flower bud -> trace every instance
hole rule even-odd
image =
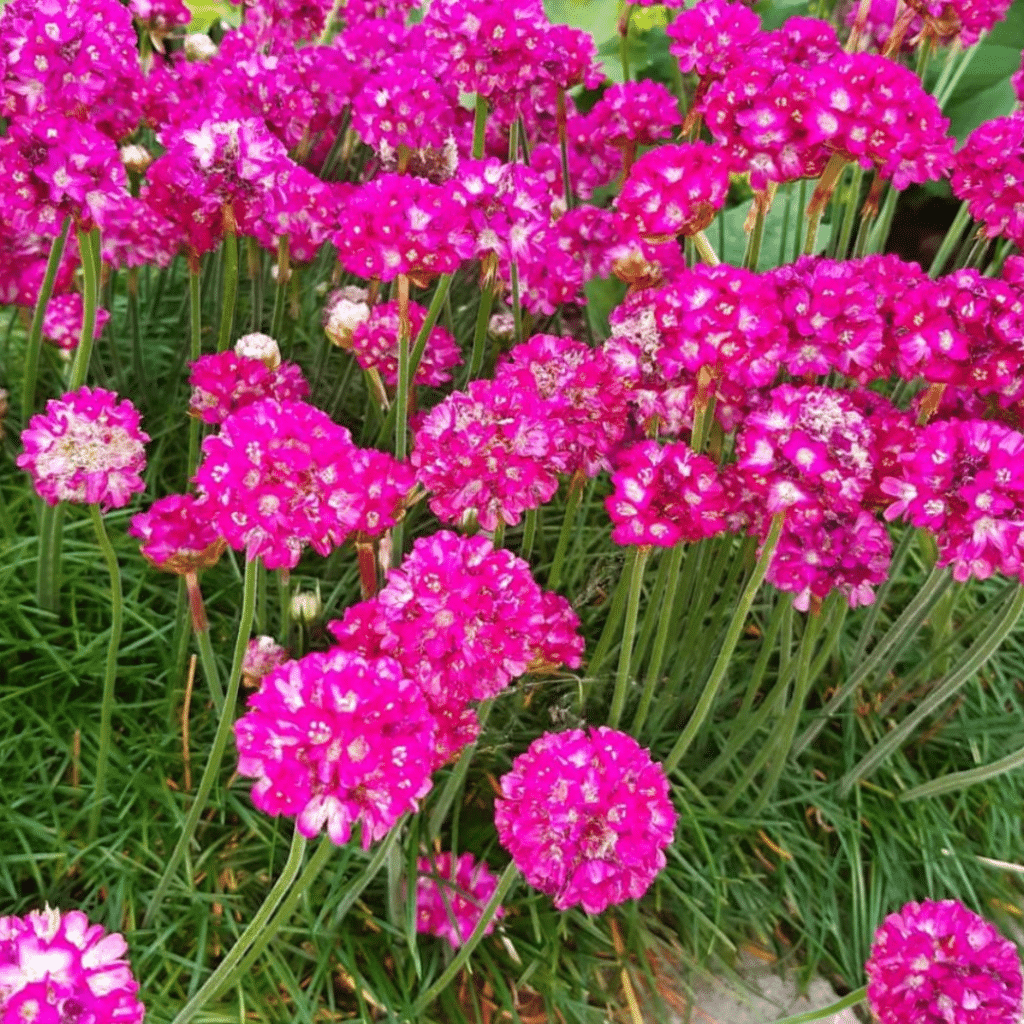
[[[120,147],[120,155],[121,161],[127,171],[142,175],[153,161],[153,156],[144,146],[137,144],[128,144]]]
[[[281,363],[281,353],[277,342],[270,336],[260,333],[251,333],[237,339],[234,349],[236,355],[243,358],[258,359],[270,370],[276,369]]]
[[[323,325],[326,335],[333,344],[343,348],[349,347],[354,331],[370,317],[370,308],[367,301],[368,294],[366,290],[355,286],[348,286],[331,293],[323,310]]]
[[[280,645],[271,636],[261,635],[250,640],[243,660],[242,673],[244,685],[251,687],[258,686],[263,677],[289,659],[289,655],[286,649]]]
[[[290,618],[308,625],[315,621],[322,611],[322,601],[319,593],[309,592],[300,592],[293,595],[290,605]]]
[[[219,48],[206,33],[190,33],[184,39],[184,52],[189,61],[207,61],[217,54]]]

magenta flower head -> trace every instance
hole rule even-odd
[[[240,774],[257,779],[251,795],[255,806],[270,815],[296,815],[298,832],[309,838],[326,826],[331,841],[340,846],[348,842],[354,822],[361,821],[363,848],[385,835],[402,814],[416,810],[418,800],[431,789],[435,726],[420,688],[405,676],[404,670],[391,657],[368,658],[337,648],[328,653],[313,653],[271,671],[248,701],[249,710],[235,725]]]
[[[869,959],[866,964],[868,1003],[881,1024],[1019,1024],[1022,1000],[1022,971],[1016,947],[984,919],[953,900],[908,902],[899,912],[889,915],[876,932]]]
[[[501,779],[502,798],[496,800],[495,821],[500,841],[530,884],[554,898],[555,907],[562,911],[579,903],[587,913],[599,913],[609,906],[642,896],[666,862],[664,849],[671,842],[677,817],[668,796],[668,782],[661,766],[632,737],[605,726],[585,732],[578,730],[540,736],[513,764],[512,770]]]
[[[91,925],[84,912],[74,911],[63,913],[48,907],[22,917],[0,916],[0,1021],[9,1024],[142,1024],[146,1009],[136,997],[138,986],[124,957],[127,946],[120,933],[107,934],[101,925]]]
[[[198,572],[217,563],[226,546],[226,542],[217,531],[214,520],[214,509],[208,500],[203,500],[189,494],[172,494],[159,499],[150,506],[150,510],[134,515],[128,533],[140,539],[142,556],[152,565],[162,571],[179,575]]]
[[[125,506],[133,494],[144,490],[145,444],[150,438],[140,428],[140,415],[129,400],[118,401],[115,393],[86,386],[47,403],[45,414],[34,416],[21,436],[26,451],[15,460],[17,465],[32,475],[36,491],[48,504],[55,505],[62,501],[99,505],[102,511]]]
[[[417,865],[419,873],[416,890],[417,931],[447,939],[453,948],[458,948],[468,939],[477,925],[483,910],[497,888],[498,880],[483,861],[477,863],[471,853],[464,853],[456,859],[449,851],[431,858],[423,857],[418,859]],[[504,916],[504,909],[499,906],[483,934],[492,934],[497,920]]]
[[[725,200],[729,185],[729,173],[734,159],[722,150],[701,142],[664,146],[649,151],[634,164],[616,202],[617,209],[635,220],[640,236],[650,239],[675,237],[680,234],[693,235],[707,227]]]

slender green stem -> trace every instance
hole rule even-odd
[[[871,253],[879,253],[883,252],[890,230],[900,192],[893,188],[890,183],[887,189],[885,199],[881,205],[878,217],[871,231],[869,249]]]
[[[482,159],[485,151],[486,129],[488,114],[488,102],[485,96],[477,93],[475,103],[472,150],[472,156],[474,160]]]
[[[238,287],[239,265],[238,239],[235,231],[232,229],[225,231],[223,243],[224,265],[222,303],[217,352],[225,352],[231,345],[236,298]]]
[[[887,600],[895,579],[899,578],[904,563],[917,533],[913,529],[905,528],[893,552],[888,576],[875,593],[875,598],[864,619],[851,660],[852,664],[859,664],[873,635],[878,617]]]
[[[632,736],[638,737],[646,721],[655,690],[659,682],[671,624],[674,620],[674,605],[681,577],[682,561],[689,551],[696,557],[696,552],[686,543],[678,543],[667,556],[665,584],[659,598],[657,631],[641,697],[630,731]]]
[[[235,970],[233,975],[218,983],[218,988],[221,992],[236,979],[249,971],[294,911],[296,905],[318,876],[332,851],[332,845],[325,836],[274,917],[253,943]],[[367,886],[386,864],[391,852],[402,833],[405,820],[404,816],[391,829],[388,834],[379,844],[372,857],[358,877],[350,882],[331,916],[331,926],[336,929],[358,900]]]
[[[981,32],[977,41],[964,54],[959,64],[946,81],[936,88],[935,97],[942,109],[955,90],[965,72],[984,41],[987,32]]]
[[[267,923],[284,897],[286,892],[298,873],[306,847],[306,842],[296,828],[293,836],[288,858],[281,874],[252,920],[215,970],[174,1019],[173,1024],[184,1024],[192,1019],[207,1002],[214,997],[230,979],[242,958],[259,936],[265,933]]]
[[[471,745],[463,750],[451,771],[440,794],[433,803],[427,825],[427,839],[432,843],[440,833],[446,818],[460,788],[463,784],[479,741],[474,741]],[[493,705],[493,700],[485,700],[479,705],[477,714],[482,732]]]
[[[85,383],[94,342],[99,289],[99,273],[100,237],[99,229],[95,228],[88,232],[81,230],[77,231],[83,274],[83,319],[79,344],[73,361],[68,391],[75,391]]]
[[[21,407],[22,426],[26,428],[34,410],[39,361],[42,343],[42,326],[48,304],[52,294],[55,280],[64,252],[71,222],[70,217],[65,217],[60,234],[52,242],[45,272],[34,310],[27,343]]]
[[[287,304],[287,293],[288,279],[290,275],[289,250],[290,236],[286,234],[277,237],[277,277],[270,335],[276,340],[279,338],[283,327],[285,312]]]
[[[665,772],[671,773],[680,762],[710,712],[725,677],[754,599],[766,575],[784,524],[784,513],[776,513],[773,517],[770,529],[755,567],[745,588],[735,606],[725,640],[700,699],[690,719],[664,763]]]
[[[805,621],[805,627],[800,642],[792,699],[772,742],[769,746],[771,766],[766,779],[750,811],[751,816],[755,817],[759,815],[768,799],[774,793],[788,760],[800,717],[813,681],[812,668],[812,659],[823,624],[823,617],[819,614]]]
[[[876,770],[907,738],[921,723],[951,697],[992,657],[1015,626],[1024,608],[1024,586],[1021,586],[981,636],[977,638],[955,668],[918,703],[910,714],[884,736],[839,783],[839,795],[844,798],[856,783]]]
[[[547,590],[557,590],[560,585],[563,567],[571,538],[573,537],[583,493],[584,483],[582,476],[574,475],[571,479],[564,509],[562,523],[547,581]]]
[[[855,1006],[863,1001],[867,995],[867,988],[865,986],[851,992],[827,1007],[797,1015],[789,1016],[770,1023],[773,1024],[811,1024],[815,1022],[830,1019],[845,1009]]]
[[[448,966],[428,990],[417,999],[412,1011],[412,1020],[420,1020],[424,1012],[447,987],[463,968],[473,951],[484,936],[486,930],[502,901],[518,878],[518,870],[514,863],[510,863],[505,869],[491,898],[483,910],[475,928],[467,940],[460,948]]]
[[[618,628],[625,610],[632,570],[632,564],[638,553],[638,548],[632,547],[626,555],[626,564],[617,584],[608,615],[596,648],[587,666],[589,676],[596,677],[608,653],[614,639],[618,634]]]
[[[879,664],[887,654],[901,650],[917,632],[937,599],[946,588],[951,585],[952,578],[946,570],[934,569],[913,599],[860,665],[851,674],[843,685],[819,712],[818,718],[801,736],[794,745],[794,756],[799,756],[816,737],[830,718],[868,676],[877,671]]]
[[[201,357],[201,327],[202,321],[201,298],[201,277],[199,269],[190,269],[189,278],[190,338],[190,358],[193,363]],[[201,422],[198,417],[190,416],[189,423],[187,475],[190,480],[195,473],[198,465]]]
[[[524,520],[523,533],[520,548],[520,557],[528,561],[532,553],[536,533],[538,517],[538,509],[532,508],[525,511]]]
[[[410,371],[410,322],[409,317],[410,283],[407,275],[399,274],[397,280],[399,320],[398,341],[398,372],[397,391],[395,404],[397,408],[394,444],[396,458],[401,461],[407,457],[408,435],[408,415],[411,385]]]
[[[466,382],[474,380],[479,374],[483,365],[490,315],[495,296],[495,285],[487,285],[482,292],[478,309],[470,358],[467,368]]]
[[[161,901],[176,870],[190,843],[219,771],[229,736],[232,730],[243,662],[254,617],[256,600],[257,560],[251,560],[246,562],[240,622],[234,650],[233,662],[224,704],[209,757],[193,802],[177,842],[173,850],[144,916],[143,927],[149,927],[158,913]]]
[[[844,260],[848,251],[858,208],[860,204],[860,195],[863,176],[863,169],[859,163],[854,165],[846,197],[846,204],[840,231],[838,237],[834,234],[835,243],[832,247],[833,251],[833,258]]]
[[[209,629],[203,630],[193,630],[200,655],[200,662],[210,690],[215,709],[219,714],[223,714],[224,700],[224,692],[211,643]]]
[[[619,28],[620,58],[623,82],[629,82],[631,74],[629,59],[629,34],[634,4],[626,2],[625,11],[622,17]]]
[[[632,563],[626,613],[612,703],[609,713],[608,724],[612,729],[617,729],[622,717],[629,682],[634,640],[645,567],[651,551],[649,544],[638,547]]]
[[[99,746],[97,765],[87,834],[89,843],[96,838],[105,790],[105,785],[112,731],[111,727],[118,659],[123,623],[123,597],[120,573],[116,555],[106,532],[98,504],[91,504],[89,508],[94,530],[110,576],[112,617],[111,634],[108,644],[101,704]]]
[[[716,266],[720,264],[721,260],[709,241],[703,231],[699,231],[690,237],[698,256],[702,262],[710,266]]]
[[[766,216],[764,205],[756,197],[753,201],[755,218],[752,230],[749,236],[743,262],[743,267],[750,270],[756,271],[763,239]]]
[[[981,783],[1018,769],[1024,766],[1024,747],[1007,756],[987,765],[948,774],[908,790],[899,795],[898,801],[903,803],[918,799],[961,791],[967,787]]]

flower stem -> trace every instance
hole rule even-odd
[[[677,543],[668,556],[665,585],[659,599],[658,625],[651,657],[647,668],[646,677],[639,705],[635,714],[630,732],[634,738],[638,737],[646,721],[653,698],[655,688],[659,682],[671,624],[674,618],[673,613],[680,580],[683,559],[691,547],[684,543]],[[693,549],[693,557],[698,553]]]
[[[194,630],[196,641],[199,651],[203,671],[208,683],[215,708],[219,714],[223,715],[224,701],[224,693],[211,644],[209,628],[201,630]]]
[[[294,833],[288,858],[282,872],[252,920],[212,974],[174,1019],[173,1024],[185,1024],[193,1018],[206,1003],[218,993],[259,934],[263,932],[268,921],[283,899],[286,892],[298,873],[307,842],[296,829]]]
[[[286,295],[288,282],[290,275],[289,248],[290,236],[286,234],[277,237],[277,278],[270,334],[276,341],[279,337],[283,327],[285,311],[287,303]]]
[[[106,660],[101,706],[99,748],[98,757],[87,836],[89,843],[96,838],[105,790],[105,784],[111,737],[111,724],[118,657],[123,623],[123,597],[120,573],[116,555],[106,532],[98,504],[90,504],[89,509],[97,540],[106,563],[110,578],[111,592],[112,622]]]
[[[824,212],[832,196],[839,178],[848,162],[847,157],[835,152],[830,159],[816,185],[806,211],[807,227],[803,249],[803,255],[813,255],[817,247],[818,230]]]
[[[255,612],[256,595],[257,560],[246,561],[241,616],[235,646],[231,673],[224,704],[207,764],[185,823],[144,916],[143,927],[147,927],[153,922],[170,881],[190,843],[220,767],[229,734],[232,728],[243,663]]]
[[[201,357],[201,277],[198,265],[190,266],[189,277],[190,338],[190,359],[194,362]],[[189,480],[194,475],[198,464],[201,423],[198,417],[189,416],[188,454],[187,471]]]
[[[94,228],[88,232],[79,229],[78,236],[84,283],[83,294],[83,319],[79,344],[73,361],[68,391],[74,391],[81,387],[85,382],[94,341],[99,290],[100,246],[101,242],[99,228]]]
[[[932,261],[928,272],[930,277],[934,279],[941,275],[950,256],[954,250],[960,243],[965,229],[970,223],[972,219],[966,201],[960,207],[941,244]]]
[[[557,590],[560,584],[562,571],[570,540],[573,535],[584,489],[584,476],[580,473],[575,473],[571,479],[564,509],[563,520],[546,585],[548,590]]]
[[[447,987],[467,962],[471,954],[483,937],[486,930],[503,899],[516,881],[519,873],[514,863],[510,863],[503,873],[495,891],[482,912],[481,916],[469,938],[460,948],[448,966],[440,976],[416,1002],[412,1011],[412,1020],[420,1020],[424,1012]]]
[[[27,427],[34,408],[39,361],[42,343],[42,326],[48,304],[52,295],[55,279],[64,251],[70,228],[70,217],[66,217],[59,235],[53,240],[44,276],[33,313],[26,350],[21,409],[22,426]]]
[[[783,527],[785,513],[777,513],[773,516],[770,529],[753,572],[735,607],[724,642],[702,694],[687,724],[664,763],[665,773],[671,773],[680,762],[710,712],[728,670],[733,653],[738,642],[754,599],[766,575]]]
[[[698,231],[691,237],[695,250],[701,261],[710,266],[716,266],[720,264],[721,260],[703,231]]]
[[[482,159],[485,151],[486,133],[486,126],[488,114],[488,102],[485,96],[477,93],[475,103],[472,149],[472,157],[476,160]]]
[[[238,286],[239,260],[237,235],[232,227],[225,231],[223,243],[224,266],[223,275],[223,293],[217,352],[225,352],[230,346],[233,327],[234,311]]]
[[[483,366],[489,320],[495,296],[496,286],[492,284],[485,287],[481,295],[476,321],[472,348],[467,370],[466,383],[475,379],[479,374]]]
[[[619,659],[611,708],[609,712],[608,725],[614,729],[618,728],[624,707],[630,674],[636,626],[645,567],[651,551],[651,545],[643,545],[638,547],[632,563],[625,621],[619,655]]]

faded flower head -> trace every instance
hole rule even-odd
[[[1021,1015],[1022,971],[1016,947],[983,918],[954,900],[909,902],[899,912],[888,915],[877,931],[865,969],[868,980],[867,990],[869,1006],[882,1024],[1018,1024]]]
[[[530,884],[553,897],[559,911],[578,904],[589,913],[599,913],[609,906],[642,896],[666,862],[664,848],[671,842],[676,820],[664,771],[632,737],[605,726],[585,732],[578,730],[540,736],[513,764],[512,770],[501,779],[502,798],[496,800],[495,821],[500,841]]]
[[[31,912],[23,917],[0,916],[0,1019],[6,1024],[141,1024],[146,1011],[136,996],[139,987],[125,958],[127,946],[120,933],[107,933],[101,925],[91,923],[81,911],[64,912],[47,906],[44,910]]]
[[[140,415],[129,400],[118,401],[115,392],[85,387],[48,402],[45,413],[33,417],[21,436],[26,451],[15,460],[18,467],[31,472],[37,493],[51,506],[63,501],[99,505],[103,511],[124,506],[134,494],[146,488],[141,476],[145,466],[145,444],[150,438],[140,428]]]

